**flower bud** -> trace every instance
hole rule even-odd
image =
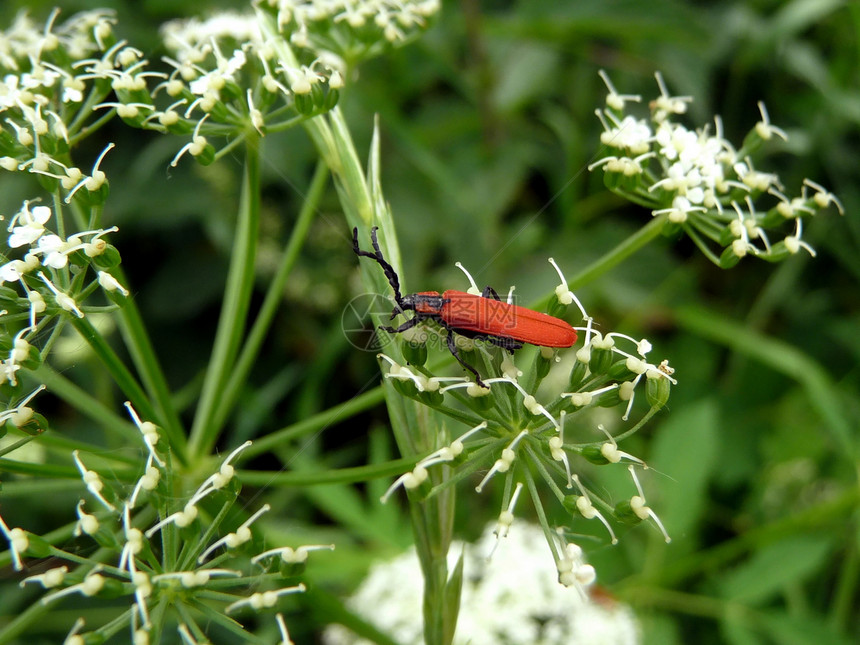
[[[307,116],[314,114],[315,110],[315,106],[313,98],[309,93],[298,93],[294,95],[294,104],[297,111],[301,114]]]
[[[110,244],[106,244],[97,255],[90,256],[92,262],[98,269],[105,270],[113,268],[119,265],[121,261],[121,258],[118,249],[114,246]]]
[[[630,369],[626,358],[622,358],[622,359],[615,361],[608,370],[608,376],[614,380],[620,380],[618,381],[629,379],[633,374]]]
[[[417,393],[417,400],[431,407],[441,406],[444,401],[444,395],[438,391],[429,392],[427,391]]]
[[[614,511],[615,517],[620,521],[629,524],[639,524],[642,520],[633,509],[629,500],[624,500],[616,504]]]
[[[662,376],[650,370],[647,375],[646,384],[646,398],[649,404],[652,408],[659,409],[665,406],[669,398],[671,386],[669,379]]]
[[[605,374],[612,364],[613,354],[612,350],[595,346],[591,350],[591,356],[588,365],[592,374]]]
[[[621,403],[621,398],[619,395],[619,388],[615,388],[609,391],[601,393],[595,401],[597,406],[607,408],[613,407]]]
[[[542,350],[536,360],[535,369],[536,367],[536,375],[538,379],[542,379],[547,376],[555,360],[554,354],[551,351],[549,356],[545,357]]]
[[[585,380],[587,369],[586,363],[577,360],[574,365],[573,369],[571,370],[568,391],[576,391]]]
[[[50,543],[40,536],[33,533],[28,532],[26,533],[28,545],[24,552],[27,556],[35,558],[48,558],[52,553],[52,547]]]
[[[719,264],[721,268],[726,269],[734,267],[740,261],[740,257],[735,254],[732,247],[728,246],[729,247],[725,248],[721,255]]]
[[[601,449],[601,446],[587,446],[582,450],[581,454],[586,460],[595,465],[604,465],[609,463],[608,459],[604,455]]]
[[[340,94],[339,90],[329,87],[329,88],[325,96],[325,99],[322,106],[324,110],[328,111],[332,109],[336,106],[339,99]]]
[[[207,166],[214,162],[216,151],[212,144],[207,143],[203,149],[200,153],[194,156],[195,160],[199,162],[202,166]]]

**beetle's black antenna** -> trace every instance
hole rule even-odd
[[[372,259],[379,263],[394,292],[395,300],[398,306],[402,311],[402,296],[400,290],[399,279],[395,270],[385,259],[380,249],[377,237],[377,227],[375,225],[371,230],[371,240],[375,253],[364,251],[359,248],[357,227],[353,231],[353,250],[359,256],[367,257]]]

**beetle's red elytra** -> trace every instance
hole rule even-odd
[[[432,320],[448,331],[447,342],[448,348],[460,364],[474,374],[479,385],[485,386],[476,369],[467,363],[459,356],[454,337],[455,333],[471,338],[484,340],[512,352],[526,343],[540,347],[563,348],[572,346],[577,340],[576,330],[564,320],[523,307],[503,302],[491,287],[487,286],[481,296],[455,290],[421,292],[404,296],[400,293],[399,278],[391,265],[385,260],[378,243],[376,226],[371,229],[371,241],[374,249],[373,253],[361,250],[358,243],[358,229],[353,229],[353,250],[358,256],[371,258],[381,266],[393,290],[396,306],[390,318],[410,310],[416,315],[396,328],[385,326],[380,328],[391,333],[401,333],[424,321]]]
[[[536,311],[490,298],[454,290],[447,290],[442,295],[442,307],[438,312],[428,311],[429,314],[438,313],[444,321],[458,332],[469,331],[507,338],[543,347],[564,348],[572,346],[577,340],[576,330],[564,320]],[[430,291],[427,295],[440,295]]]

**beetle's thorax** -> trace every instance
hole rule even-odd
[[[420,292],[404,296],[401,300],[400,307],[404,310],[412,310],[421,315],[438,315],[444,303],[443,297],[437,292]]]

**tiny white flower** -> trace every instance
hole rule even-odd
[[[48,267],[55,269],[63,269],[68,263],[66,252],[70,245],[59,236],[54,234],[50,234],[39,237],[38,246],[39,250],[43,255],[43,264]]]
[[[638,493],[630,498],[630,506],[635,515],[641,520],[651,519],[661,532],[666,543],[671,542],[671,539],[659,518],[653,510],[647,506],[643,490],[641,486],[635,471],[634,466],[630,465],[628,469]]]
[[[784,140],[788,139],[787,135],[782,129],[772,125],[770,122],[768,113],[763,102],[759,101],[758,105],[762,118],[755,126],[756,133],[764,140],[769,140],[775,135]]]
[[[125,297],[129,296],[129,291],[119,283],[119,281],[106,271],[98,271],[98,282],[101,287],[107,291],[113,292],[114,291],[118,291]]]
[[[247,598],[239,600],[229,605],[225,608],[225,613],[230,613],[244,606],[248,606],[257,611],[268,608],[274,607],[279,597],[288,594],[305,592],[306,588],[304,584],[300,584],[295,586],[262,592],[258,592],[253,594]]]
[[[18,248],[22,246],[30,245],[41,237],[45,230],[45,225],[52,214],[50,208],[43,206],[36,206],[30,212],[29,205],[25,203],[24,207],[13,219],[9,229],[13,234],[9,236],[8,245],[12,248]],[[13,226],[16,222],[20,222],[20,226]]]
[[[78,517],[78,521],[75,526],[74,535],[79,537],[81,534],[94,535],[98,530],[100,525],[98,520],[95,515],[88,514],[83,510],[83,506],[86,500],[81,499],[78,504],[76,510]]]
[[[29,540],[25,531],[20,528],[9,528],[0,515],[0,531],[8,541],[13,562],[13,566],[16,571],[20,571],[23,567],[23,563],[21,559],[21,554],[29,548]]]
[[[27,577],[20,582],[20,587],[32,582],[41,584],[46,589],[57,587],[62,584],[68,571],[68,566],[62,566],[53,568],[48,570],[43,573]]]

